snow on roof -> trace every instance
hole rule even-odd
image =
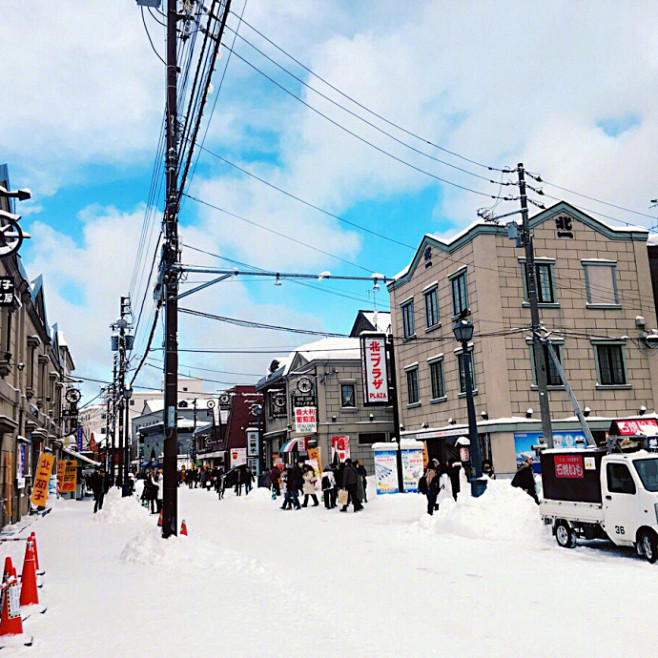
[[[363,316],[374,326],[377,331],[386,332],[391,329],[391,313],[389,312],[372,311],[372,312],[363,311]]]
[[[360,358],[359,352],[360,342],[358,338],[327,338],[303,345],[297,348],[293,354],[298,354],[308,361],[320,360],[323,361],[333,360],[356,359]]]
[[[648,245],[654,246],[658,246],[658,233],[652,232],[649,236],[647,242]]]

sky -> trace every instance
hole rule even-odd
[[[233,0],[224,40],[221,59],[217,61],[202,134],[208,129],[186,192],[202,202],[184,198],[180,218],[184,264],[368,277],[377,272],[391,277],[407,265],[425,232],[448,237],[477,219],[477,208],[493,206],[490,196],[515,189],[497,185],[511,176],[488,170],[521,163],[543,177],[546,205],[563,198],[601,220],[652,227],[658,224],[651,202],[658,194],[653,177],[658,128],[658,7],[653,2],[496,2],[303,0],[297,3]],[[111,380],[110,324],[118,317],[121,295],[131,294],[137,330],[133,366],[140,360],[152,322],[154,304],[148,280],[162,214],[163,188],[150,195],[154,170],[161,175],[164,164],[156,157],[164,109],[165,67],[153,51],[135,0],[97,0],[85,3],[5,0],[0,32],[4,69],[3,101],[0,105],[0,162],[8,163],[13,187],[30,187],[34,198],[16,207],[30,236],[20,253],[31,278],[43,273],[48,316],[65,334],[81,377]],[[245,320],[347,334],[359,309],[389,309],[385,286],[375,293],[369,281],[282,281],[236,277],[181,300],[181,306]],[[260,350],[267,354],[180,354],[181,374],[208,377],[207,390],[256,381],[273,359],[310,340],[307,336],[246,328],[181,314],[179,347]],[[159,386],[161,350],[150,353],[135,385]],[[164,57],[164,35],[158,14],[143,13],[155,49]],[[209,277],[190,273],[183,290]],[[519,202],[502,202],[496,211],[515,211]],[[88,396],[98,392],[97,382],[83,387]],[[161,348],[160,332],[152,344]]]

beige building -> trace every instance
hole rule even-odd
[[[396,353],[402,435],[427,441],[430,454],[444,457],[457,451],[453,446],[457,438],[468,434],[465,392],[457,357],[461,349],[454,339],[453,326],[459,313],[467,307],[476,330],[469,349],[474,370],[475,403],[482,449],[499,473],[515,472],[517,453],[540,434],[539,404],[529,330],[530,316],[525,283],[525,251],[508,238],[506,227],[477,222],[448,241],[426,234],[409,266],[389,284]],[[562,202],[534,216],[530,221],[535,246],[540,314],[581,407],[587,408],[588,422],[596,437],[602,438],[612,419],[654,412],[658,406],[658,349],[651,333],[657,326],[647,250],[647,230],[613,227]],[[548,368],[550,406],[556,445],[572,443],[581,436],[571,403],[554,366]]]

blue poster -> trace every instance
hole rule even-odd
[[[78,452],[82,451],[83,447],[83,429],[81,425],[78,425],[77,430],[77,448]]]
[[[541,466],[532,445],[539,445],[543,432],[514,432],[516,460],[517,469],[529,456],[535,459],[533,466],[534,473],[541,473]],[[553,432],[553,442],[555,448],[584,448],[586,445],[586,437],[582,431],[573,431],[569,432]]]

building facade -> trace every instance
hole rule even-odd
[[[361,460],[370,474],[374,470],[372,443],[390,440],[393,434],[393,413],[391,407],[365,407],[363,397],[359,338],[327,338],[300,347],[281,362],[272,362],[269,374],[258,382],[256,389],[264,394],[264,442],[266,464],[270,466],[275,458],[289,460],[296,457],[307,458],[309,448],[319,448],[322,467],[332,460],[332,445],[339,440],[348,445],[351,458]],[[298,411],[313,408],[315,423],[307,423]]]
[[[468,435],[464,375],[459,360],[461,346],[454,341],[453,324],[467,308],[476,331],[469,346],[479,430],[483,451],[501,474],[515,472],[519,447],[542,436],[535,369],[545,355],[534,355],[529,331],[530,317],[525,274],[525,252],[509,239],[506,228],[489,223],[476,223],[447,242],[426,234],[409,266],[389,286],[396,349],[401,423],[405,429],[402,435],[427,441],[430,453],[445,457],[460,436]],[[589,426],[600,438],[615,418],[632,417],[658,406],[658,351],[646,337],[657,325],[648,257],[647,230],[611,227],[562,201],[530,219],[536,259],[538,297],[541,317],[581,407],[587,408]],[[556,443],[568,444],[581,437],[570,400],[555,367],[549,362],[547,370],[551,414]]]

